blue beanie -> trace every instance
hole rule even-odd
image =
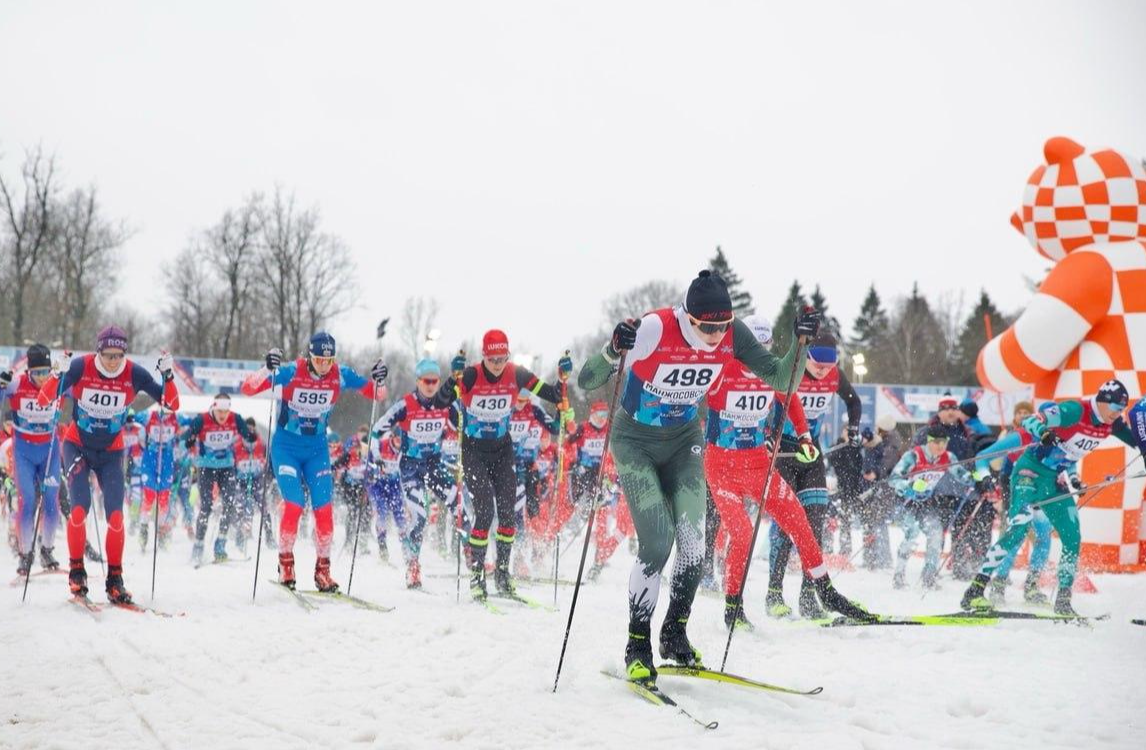
[[[426,375],[432,374],[440,376],[441,372],[440,367],[437,361],[429,358],[424,358],[416,364],[414,372],[416,379],[420,379]]]
[[[334,357],[336,353],[336,348],[335,339],[328,333],[324,331],[318,331],[311,337],[309,345],[309,353],[311,356],[324,357]]]

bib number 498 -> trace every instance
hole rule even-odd
[[[689,388],[687,387],[711,385],[716,370],[706,367],[698,368],[686,367],[672,367],[666,371],[658,372],[659,383],[667,386]]]

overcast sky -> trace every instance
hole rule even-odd
[[[332,328],[347,343],[369,344],[378,318],[393,316],[409,295],[436,295],[447,346],[503,326],[515,350],[556,355],[575,336],[597,326],[605,296],[654,278],[688,282],[720,243],[765,313],[774,315],[791,280],[822,285],[833,313],[849,326],[871,281],[887,299],[907,293],[915,280],[927,294],[987,291],[1010,311],[1030,297],[1022,276],[1039,277],[1046,264],[1007,223],[1046,138],[1057,134],[1146,156],[1146,2],[1122,2],[609,2],[189,3],[0,3],[0,152],[11,175],[25,147],[40,143],[60,157],[68,184],[97,183],[109,215],[126,218],[137,231],[123,251],[120,292],[152,312],[162,305],[158,265],[252,190],[271,191],[276,183],[321,206],[326,228],[344,237],[359,263],[359,306]]]

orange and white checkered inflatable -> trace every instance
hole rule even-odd
[[[978,357],[978,378],[985,387],[1004,392],[1034,385],[1036,399],[1088,398],[1106,379],[1117,378],[1125,384],[1133,400],[1146,393],[1146,168],[1141,161],[1108,149],[1090,152],[1070,139],[1057,137],[1044,144],[1047,164],[1037,168],[1027,182],[1021,211],[1012,216],[1012,223],[1042,255],[1056,263],[1025,311],[1008,330],[988,343]],[[1094,570],[1125,570],[1146,563],[1146,525],[1141,523],[1145,480],[1138,479],[1095,493],[1080,512],[1083,537],[1082,564]],[[1094,484],[1122,470],[1136,453],[1112,439],[1082,461],[1082,479]]]

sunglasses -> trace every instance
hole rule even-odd
[[[29,375],[36,376],[47,376],[51,374],[51,367],[40,367],[38,368],[32,368],[28,370]]]
[[[725,333],[731,324],[732,320],[717,323],[700,321],[689,314],[690,323],[702,333],[707,334]]]
[[[311,359],[315,364],[333,364],[335,360],[335,357],[312,356],[312,354]]]
[[[929,436],[926,440],[930,443],[946,443],[950,440],[945,437],[933,437]]]
[[[421,378],[420,382],[426,385],[431,386],[439,384],[440,380],[439,378]]]
[[[488,357],[487,360],[490,364],[497,365],[501,365],[507,363],[509,358],[506,356],[498,356],[496,357]]]
[[[123,359],[125,356],[125,352],[100,352],[99,355],[101,358],[114,361]]]

